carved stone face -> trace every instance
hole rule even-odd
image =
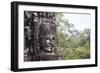
[[[53,34],[57,31],[56,30],[55,31],[56,27],[54,23],[51,23],[52,20],[44,18],[43,17],[43,22],[40,26],[40,34],[41,40],[40,38],[41,42],[40,45],[43,47],[41,48],[48,52],[52,52],[53,50],[51,49],[55,48],[55,39],[56,41],[55,36],[57,34]]]
[[[53,50],[51,49],[55,48],[55,39],[54,35],[47,35],[43,37],[41,41],[43,42],[41,44],[43,48],[41,48],[48,52],[53,52]]]

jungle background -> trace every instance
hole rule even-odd
[[[64,13],[56,13],[57,18],[58,22],[57,24],[58,34],[58,52],[62,57],[63,60],[67,60],[80,59],[86,59],[90,58],[90,28],[84,28],[84,30],[80,31],[77,29],[75,29],[75,24],[69,21],[70,20],[66,18],[65,20],[64,15]],[[86,25],[85,23],[84,25]]]

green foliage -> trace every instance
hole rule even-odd
[[[84,31],[79,31],[76,29],[74,29],[74,24],[70,23],[69,22],[68,20],[64,19],[63,18],[63,14],[60,13],[60,16],[59,13],[58,12],[57,16],[58,14],[60,17],[59,18],[58,24],[59,22],[58,30],[59,28],[58,35],[58,53],[62,55],[62,59],[66,60],[73,59],[85,59],[90,58],[90,29],[84,29]]]
[[[90,52],[90,50],[85,49],[87,48],[81,47],[79,48],[63,48],[64,50],[63,55],[63,59],[66,59],[64,60],[69,59],[85,59],[90,58],[90,54],[89,56]]]

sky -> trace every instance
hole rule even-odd
[[[89,14],[76,14],[72,13],[74,14],[70,13],[62,13],[64,14],[64,18],[69,20],[69,22],[74,24],[76,26],[74,28],[80,31],[82,31],[86,28],[90,28],[91,19],[91,15]]]

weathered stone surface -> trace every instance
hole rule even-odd
[[[57,54],[57,35],[56,31],[57,33],[56,25],[57,21],[56,20],[56,16],[54,12],[39,12],[25,11],[24,14],[24,37],[25,43],[24,45],[25,51],[27,47],[29,49],[28,54],[25,54],[24,52],[24,60],[26,61],[30,61],[28,60],[33,61],[48,60],[58,60],[59,58],[59,56]]]

